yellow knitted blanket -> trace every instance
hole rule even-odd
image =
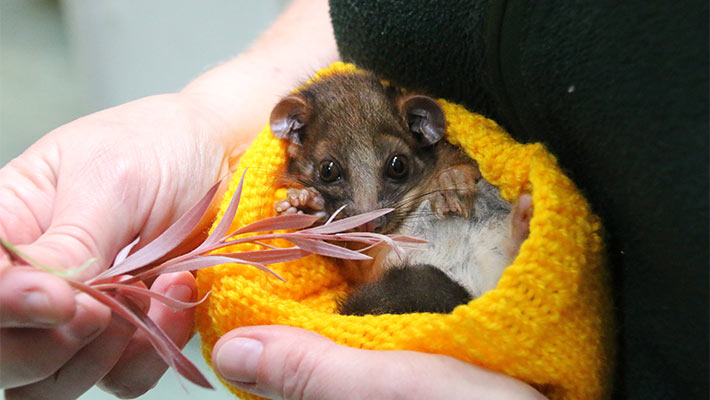
[[[294,326],[315,331],[339,343],[357,348],[386,350],[401,349],[443,354],[483,366],[530,383],[552,399],[599,399],[608,395],[613,358],[609,294],[604,264],[600,222],[572,182],[562,173],[554,157],[540,144],[519,144],[494,122],[454,104],[439,100],[447,118],[447,140],[463,148],[479,164],[483,177],[501,189],[502,196],[512,203],[523,191],[532,193],[534,208],[529,235],[513,264],[506,269],[495,289],[447,314],[417,314],[366,316],[343,316],[335,313],[335,299],[347,293],[348,287],[332,260],[317,255],[271,267],[287,281],[283,282],[250,266],[229,264],[198,271],[200,297],[211,290],[211,296],[197,308],[196,327],[202,337],[204,354],[209,363],[212,348],[220,336],[235,328],[250,325],[277,324]],[[274,200],[284,198],[285,189],[274,187],[274,174],[285,169],[285,144],[272,136],[267,125],[240,160],[240,168],[249,167],[238,212],[232,224],[233,229],[272,215]],[[358,73],[354,65],[336,63],[315,75]],[[239,170],[223,201],[220,218],[242,174]],[[242,398],[255,398],[229,387]],[[252,245],[244,245],[239,250],[253,249]]]

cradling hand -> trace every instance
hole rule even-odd
[[[232,385],[248,392],[269,398],[298,399],[489,399],[545,399],[542,395],[529,386],[512,378],[446,356],[405,351],[379,351],[355,349],[343,346],[310,331],[282,326],[254,326],[234,330],[223,336],[215,345],[212,355],[212,361],[217,372]]]

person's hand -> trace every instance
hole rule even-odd
[[[94,257],[98,260],[74,278],[87,279],[108,267],[119,250],[139,235],[142,245],[153,239],[187,210],[228,170],[226,161],[231,151],[208,108],[189,95],[176,94],[151,97],[91,115],[56,129],[0,170],[0,236],[45,265],[60,269],[71,269]],[[75,398],[99,381],[105,390],[124,397],[136,396],[153,386],[166,368],[145,337],[120,318],[112,318],[109,309],[86,295],[75,293],[63,279],[30,267],[16,265],[8,252],[0,249],[0,387],[6,388],[6,398]],[[149,314],[179,346],[184,346],[192,332],[192,310],[176,312],[158,302],[152,302]],[[153,290],[182,301],[195,301],[197,288],[190,272],[160,277],[152,286]]]
[[[223,336],[214,347],[211,360],[218,374],[235,387],[268,398],[299,399],[488,399],[545,399],[542,395],[531,387],[512,378],[445,356],[405,351],[378,351],[354,349],[339,345],[328,339],[309,331],[281,326],[257,326],[236,329]]]
[[[309,73],[338,59],[326,0],[295,0],[248,52],[203,74],[177,94],[150,97],[88,116],[52,131],[24,153],[0,169],[0,236],[43,264],[58,269],[71,269],[94,257],[99,260],[74,278],[84,280],[106,269],[119,250],[139,236],[139,247],[156,237],[203,196],[213,183],[227,174],[232,157],[261,130],[278,98],[301,82]],[[16,263],[6,251],[0,250],[0,388],[6,389],[5,398],[76,398],[98,381],[104,389],[122,397],[137,397],[155,384],[166,368],[143,336],[119,318],[112,318],[109,309],[85,295],[76,295],[63,279]],[[176,312],[153,300],[148,313],[178,346],[184,346],[192,331],[192,310]],[[158,277],[150,289],[183,301],[195,301],[195,281],[189,272]]]

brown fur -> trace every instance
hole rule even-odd
[[[460,165],[471,165],[477,170],[475,163],[455,147],[443,140],[433,145],[422,145],[410,131],[403,111],[398,106],[408,96],[393,88],[385,86],[371,74],[351,74],[353,75],[327,77],[310,85],[298,94],[308,103],[308,120],[299,134],[299,143],[290,143],[288,148],[289,160],[287,171],[292,181],[289,186],[313,187],[317,189],[325,199],[326,213],[331,214],[342,205],[348,204],[340,216],[344,217],[387,207],[396,207],[395,211],[387,215],[380,231],[385,233],[394,231],[402,220],[413,210],[428,193],[442,189],[438,180],[438,172]],[[394,181],[386,177],[384,171],[386,162],[393,154],[404,154],[409,160],[409,175],[404,181]],[[343,176],[341,180],[331,183],[321,182],[317,175],[320,162],[325,159],[333,160],[339,165]]]

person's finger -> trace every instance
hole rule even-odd
[[[0,261],[0,328],[26,327],[45,328],[62,324],[69,321],[73,316],[76,308],[73,290],[63,279],[44,272],[32,267],[20,267],[11,265],[9,261]]]
[[[155,385],[166,370],[167,366],[154,349],[145,334],[139,330],[134,336],[116,365],[101,381],[98,385],[104,390],[122,398],[135,398],[146,392]],[[183,310],[175,310],[158,301],[153,298],[148,315],[155,323],[160,326],[177,346],[181,348],[187,343],[192,334],[194,308]],[[193,275],[187,272],[162,275],[153,283],[151,290],[180,301],[186,302],[195,301],[197,290]]]
[[[121,356],[135,331],[135,326],[113,313],[110,325],[96,338],[76,353],[73,357],[50,376],[38,382],[6,391],[6,399],[37,399],[50,398],[59,400],[64,399],[75,399],[88,390],[98,381],[107,374]],[[130,299],[142,310],[148,311],[150,300],[143,296],[129,295]]]
[[[0,328],[0,353],[2,357],[0,364],[0,388],[10,388],[22,386],[39,381],[53,374],[83,347],[94,339],[108,326],[111,319],[111,314],[109,309],[86,294],[79,294],[75,296],[76,310],[72,319],[68,323],[56,328],[49,329],[33,328]]]
[[[212,355],[212,360],[216,370],[223,378],[235,386],[255,394],[272,398],[297,399],[368,399],[372,398],[443,399],[459,398],[484,399],[538,399],[545,398],[529,386],[506,376],[445,356],[403,351],[375,351],[354,349],[339,345],[312,332],[294,328],[276,326],[238,328],[220,339],[215,346]]]

